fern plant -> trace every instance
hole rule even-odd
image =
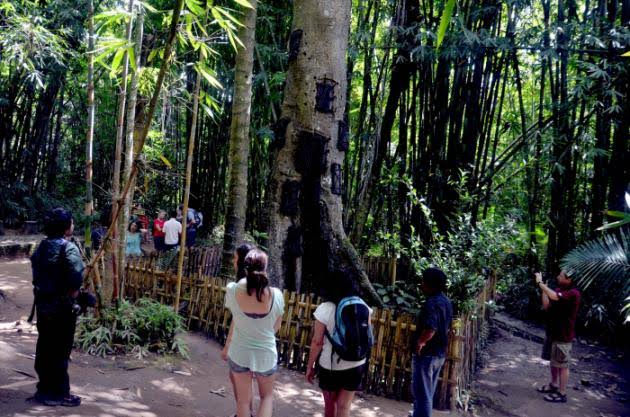
[[[593,283],[597,283],[597,292],[606,293],[614,287],[621,287],[620,302],[625,298],[626,302],[630,301],[630,231],[626,228],[621,228],[618,233],[611,233],[599,239],[592,240],[584,243],[567,254],[561,261],[561,266],[570,275],[575,276],[575,283],[583,290],[588,289]],[[630,321],[630,302],[621,310],[626,312],[626,322]]]

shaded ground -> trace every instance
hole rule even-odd
[[[568,404],[552,404],[543,400],[543,395],[536,392],[534,388],[549,381],[548,362],[540,359],[542,330],[498,313],[491,330],[490,342],[484,352],[485,366],[477,373],[472,390],[474,416],[483,417],[592,417],[621,417],[630,416],[630,399],[628,381],[628,363],[622,363],[622,358],[610,350],[580,342],[574,343],[568,394]]]
[[[27,260],[0,261],[0,287],[8,297],[0,301],[0,416],[136,416],[143,417],[166,416],[172,417],[197,416],[226,417],[234,414],[234,401],[225,363],[220,359],[220,348],[217,343],[200,335],[190,334],[186,336],[190,351],[190,360],[180,360],[169,356],[142,361],[127,357],[105,359],[89,356],[77,351],[73,352],[70,374],[73,391],[85,398],[82,407],[71,409],[46,407],[26,401],[34,393],[36,380],[33,365],[36,337],[36,329],[25,322],[32,303],[30,264]],[[304,382],[303,376],[292,371],[281,370],[276,388],[275,416],[322,416],[323,401],[317,388]],[[355,401],[352,415],[360,417],[405,417],[410,408],[409,404],[371,396],[366,396]],[[450,414],[437,412],[438,417]]]

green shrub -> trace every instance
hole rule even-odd
[[[177,336],[185,330],[182,319],[169,307],[149,299],[144,298],[138,300],[133,304],[127,301],[121,302],[118,307],[113,306],[103,310],[100,318],[90,317],[81,317],[77,327],[76,343],[78,347],[92,355],[104,356],[108,354],[133,354],[139,357],[145,356],[149,352],[164,353],[175,353],[187,358],[186,344]]]
[[[511,268],[506,261],[506,257],[513,256],[514,252],[520,252],[524,243],[513,219],[509,218],[497,220],[492,219],[480,221],[474,226],[469,216],[461,216],[454,224],[451,232],[446,235],[434,234],[434,242],[427,247],[415,236],[412,241],[410,249],[401,249],[402,254],[409,257],[414,272],[406,283],[401,281],[389,286],[375,285],[375,288],[388,308],[416,314],[424,300],[419,284],[423,270],[432,266],[442,269],[448,277],[448,294],[453,303],[455,314],[470,312],[475,308],[475,299],[482,289],[489,274],[493,271],[501,276]]]

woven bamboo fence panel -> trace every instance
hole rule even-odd
[[[215,277],[219,275],[221,265],[222,249],[220,246],[212,246],[208,247],[195,247],[186,249],[183,276],[188,276],[193,273],[200,273],[206,275]],[[393,284],[396,280],[397,270],[397,258],[393,257],[362,257],[361,260],[366,273],[372,283],[376,283],[387,285]],[[176,270],[178,252],[176,251],[158,253],[153,252],[146,257],[151,258],[156,258],[155,262],[156,268],[164,270]]]
[[[366,391],[378,395],[404,400],[410,400],[411,374],[411,359],[410,340],[415,328],[415,318],[405,314],[398,314],[391,310],[374,308],[372,319],[375,342],[368,364],[364,387]],[[476,311],[459,317],[453,322],[446,361],[442,371],[435,399],[436,406],[443,409],[455,407],[460,392],[466,388],[472,379],[481,329],[486,316],[486,302],[494,296],[495,277],[490,277],[478,298]],[[189,329],[201,331],[223,343],[229,330],[231,314],[224,306],[226,281],[203,273],[202,267],[183,278],[180,306],[180,311]],[[290,369],[304,372],[306,368],[313,325],[313,313],[320,301],[316,296],[284,291],[285,309],[282,325],[277,336],[278,355],[280,364]],[[164,304],[173,304],[175,297],[176,277],[174,273],[156,268],[157,257],[147,257],[130,261],[126,269],[125,296],[133,300],[143,297],[154,299]]]

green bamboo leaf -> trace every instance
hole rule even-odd
[[[125,49],[121,49],[123,48],[117,50],[114,56],[111,64],[110,75],[111,78],[115,78],[117,70],[119,68],[125,53]]]
[[[451,20],[455,6],[455,0],[448,0],[444,8],[440,21],[439,29],[438,29],[436,45],[436,50],[439,49],[442,43]]]
[[[611,210],[607,210],[605,213],[609,216],[623,219],[629,216],[630,216],[630,214],[624,212]]]
[[[195,65],[195,70],[196,68],[197,73],[204,77],[205,80],[212,86],[218,89],[223,89],[223,87],[221,83],[211,74],[209,70],[204,64],[200,62]]]
[[[236,3],[246,8],[252,9],[253,8],[251,4],[246,0],[234,0]]]
[[[131,68],[135,71],[137,70],[136,63],[134,47],[133,45],[132,45],[127,48],[127,52],[129,56],[129,60]]]
[[[201,16],[205,15],[205,11],[200,1],[194,0],[185,0],[186,7],[194,14],[198,16]]]
[[[608,230],[611,229],[620,227],[626,224],[630,224],[630,216],[628,216],[628,217],[618,221],[611,223],[606,224],[596,229],[598,231]]]

